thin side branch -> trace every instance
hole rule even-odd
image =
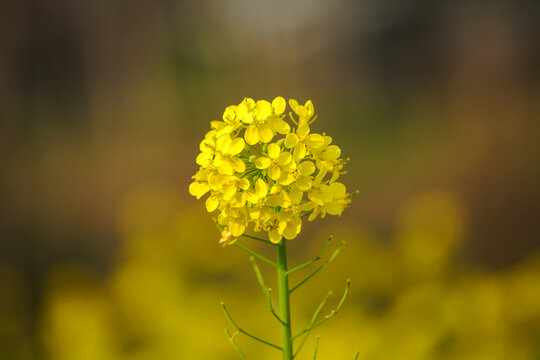
[[[302,285],[305,283],[315,275],[321,270],[328,265],[329,262],[327,261],[320,266],[303,280],[293,287],[290,291],[290,293],[294,292],[297,289]]]
[[[313,360],[316,360],[318,350],[319,338],[320,338],[318,335],[316,339],[315,346]]]
[[[267,263],[275,268],[277,268],[277,265],[273,262],[265,257],[261,255],[256,252],[249,249],[237,243],[234,243],[233,245],[239,248],[253,256],[254,256]]]
[[[255,257],[250,257],[250,261],[252,265],[254,271],[258,282],[263,292],[267,298],[270,311],[276,318],[280,323],[285,324],[284,322],[279,316],[275,310],[275,303],[271,294],[271,289],[266,287],[262,275],[258,266],[254,258]]]
[[[302,285],[309,280],[320,271],[327,266],[330,262],[334,260],[335,258],[339,253],[345,244],[343,240],[338,247],[327,261],[320,266],[316,269],[309,275],[303,280],[293,287],[290,291],[291,294],[293,292]]]
[[[268,297],[271,304],[275,309],[276,305],[276,304],[273,299],[270,295],[268,290],[269,290],[265,285],[261,272],[253,256],[252,257],[251,255],[250,260],[258,282],[264,294]]]
[[[237,331],[246,335],[266,345],[270,346],[279,350],[283,349],[279,346],[262,339],[258,337],[253,335],[239,327],[234,321],[228,312],[224,303],[222,301],[221,304],[225,315],[230,324],[235,327]]]
[[[242,360],[246,360],[245,356],[243,354],[236,343],[235,344],[234,338],[235,336],[238,332],[232,335],[230,333],[226,328],[224,331],[231,344],[238,354],[239,356]]]
[[[318,326],[322,324],[337,314],[343,305],[345,301],[348,296],[350,285],[350,278],[347,282],[345,290],[343,295],[340,301],[335,309],[330,312],[331,313],[327,315],[322,319],[316,322],[292,337],[292,341],[293,340],[306,333],[308,333],[313,329]]]
[[[305,263],[287,271],[287,275],[291,275],[290,274],[300,270],[310,265],[319,260],[321,259],[319,258],[321,257],[317,256],[316,257],[309,261]]]
[[[309,261],[305,263],[287,271],[287,275],[288,275],[304,268],[319,260],[321,258],[333,237],[331,235],[325,243],[322,249],[318,255],[316,257]]]
[[[333,253],[331,256],[328,261],[329,263],[333,261],[338,255],[345,244],[345,241],[342,241],[338,247]]]
[[[267,243],[271,245],[276,246],[276,244],[275,244],[270,241],[266,239],[261,238],[254,236],[246,234],[242,234],[242,236],[255,240],[262,242]]]
[[[286,325],[286,324],[280,317],[276,312],[272,303],[273,300],[271,294],[271,289],[269,288],[267,289],[268,295],[268,304],[271,312],[274,316],[282,325]]]
[[[224,230],[223,226],[220,224],[219,223],[216,217],[213,217],[212,220],[213,220],[216,227],[220,233]]]
[[[332,295],[332,291],[329,291],[323,300],[317,308],[314,313],[311,319],[310,324],[309,326],[313,325],[316,321],[322,311],[328,300]],[[301,342],[298,347],[293,356],[293,358],[296,357],[301,350],[307,339],[309,335],[309,332],[308,332],[304,334],[304,335]]]

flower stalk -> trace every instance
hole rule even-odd
[[[282,239],[278,244],[277,257],[277,272],[279,292],[280,318],[283,322],[281,325],[282,350],[283,360],[293,360],[293,349],[291,329],[290,298],[290,294],[288,281],[287,264],[286,239]]]
[[[326,261],[293,286],[289,286],[289,275],[309,267],[321,259],[333,237],[328,238],[319,254],[307,262],[288,268],[287,257],[287,241],[295,239],[301,231],[303,222],[331,215],[339,216],[348,206],[354,193],[348,193],[344,184],[338,181],[349,159],[341,159],[341,150],[326,133],[314,133],[310,127],[317,117],[310,99],[303,106],[291,98],[288,103],[293,112],[288,113],[293,126],[286,121],[287,102],[281,97],[277,97],[271,102],[246,98],[240,104],[227,107],[221,120],[211,121],[211,128],[199,146],[201,152],[195,160],[200,167],[189,187],[189,193],[199,199],[208,194],[205,203],[208,212],[219,212],[214,221],[221,234],[220,244],[224,247],[232,245],[249,254],[251,263],[258,283],[266,297],[269,310],[279,324],[282,344],[278,345],[254,335],[238,325],[231,316],[225,304],[221,303],[225,317],[236,330],[232,333],[225,329],[227,338],[241,359],[247,359],[236,343],[234,338],[239,334],[243,334],[257,341],[280,351],[284,360],[293,360],[299,353],[312,330],[336,315],[343,305],[349,292],[349,279],[344,293],[336,308],[324,317],[319,318],[331,294],[327,295],[315,311],[308,326],[293,336],[291,328],[291,294],[312,278],[336,258],[343,246],[343,241]],[[278,288],[278,301],[274,300],[271,289],[266,286],[256,259],[276,269]],[[239,243],[242,237],[275,246],[277,251],[275,261]],[[256,233],[266,232],[267,238],[245,234],[249,226]],[[319,340],[317,336],[313,358],[317,357]]]

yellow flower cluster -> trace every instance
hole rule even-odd
[[[301,230],[302,218],[308,215],[310,221],[319,216],[323,217],[327,214],[340,215],[351,201],[351,194],[346,193],[346,187],[337,181],[347,160],[340,158],[341,149],[332,143],[332,138],[324,134],[311,133],[310,126],[315,119],[313,105],[310,100],[301,106],[294,98],[288,101],[297,118],[290,111],[289,115],[294,127],[285,121],[286,100],[278,96],[271,103],[264,100],[255,101],[246,97],[240,104],[227,107],[223,115],[223,121],[212,121],[210,130],[200,144],[200,153],[195,160],[200,168],[193,177],[194,181],[189,188],[190,194],[199,199],[210,191],[210,195],[205,202],[208,212],[219,210],[218,222],[227,227],[223,234],[225,243],[230,243],[243,234],[247,226],[252,223],[255,231],[267,231],[269,239],[276,244],[281,238],[294,239]]]

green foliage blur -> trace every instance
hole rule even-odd
[[[279,96],[313,101],[318,118],[313,131],[329,133],[351,161],[343,181],[351,191],[360,191],[343,215],[305,223],[299,237],[288,244],[291,266],[314,258],[330,234],[335,237],[329,251],[347,241],[338,258],[292,296],[293,334],[302,330],[329,289],[335,293],[323,314],[335,307],[349,277],[352,281],[350,295],[340,314],[312,332],[298,360],[311,359],[316,335],[321,335],[318,359],[353,359],[357,350],[360,360],[540,359],[540,136],[540,70],[538,4],[527,1],[417,1],[406,5],[391,1],[260,1],[132,1],[58,2],[23,0],[0,8],[0,145],[2,149],[0,239],[0,360],[52,360],[237,359],[222,330],[232,330],[218,305],[224,301],[235,320],[244,328],[270,341],[279,342],[278,322],[271,316],[245,253],[234,247],[219,247],[219,235],[202,203],[187,194],[199,143],[212,120],[219,119],[226,106],[240,102],[244,96],[267,100]],[[279,353],[240,335],[235,338],[248,359],[279,359]],[[273,248],[244,238],[242,244],[273,258]],[[277,288],[274,270],[260,263],[267,286]],[[291,278],[293,285],[310,272],[306,268]]]

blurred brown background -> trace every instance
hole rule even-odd
[[[540,40],[540,3],[536,1],[440,1],[350,0],[118,1],[0,1],[0,142],[2,163],[0,175],[0,359],[235,359],[235,355],[221,332],[227,325],[217,304],[225,299],[238,322],[272,339],[274,325],[243,253],[216,245],[218,236],[202,203],[191,198],[187,191],[201,138],[226,107],[248,97],[271,100],[276,96],[313,101],[319,117],[313,129],[329,133],[351,161],[343,183],[360,192],[343,216],[307,224],[291,248],[293,263],[313,256],[329,234],[348,242],[340,259],[294,300],[296,329],[305,323],[327,287],[339,293],[347,276],[353,281],[350,301],[338,317],[321,328],[320,359],[351,359],[357,349],[363,359],[540,359]],[[250,358],[273,359],[277,354],[239,337],[239,343]],[[270,284],[273,274],[264,270]]]

